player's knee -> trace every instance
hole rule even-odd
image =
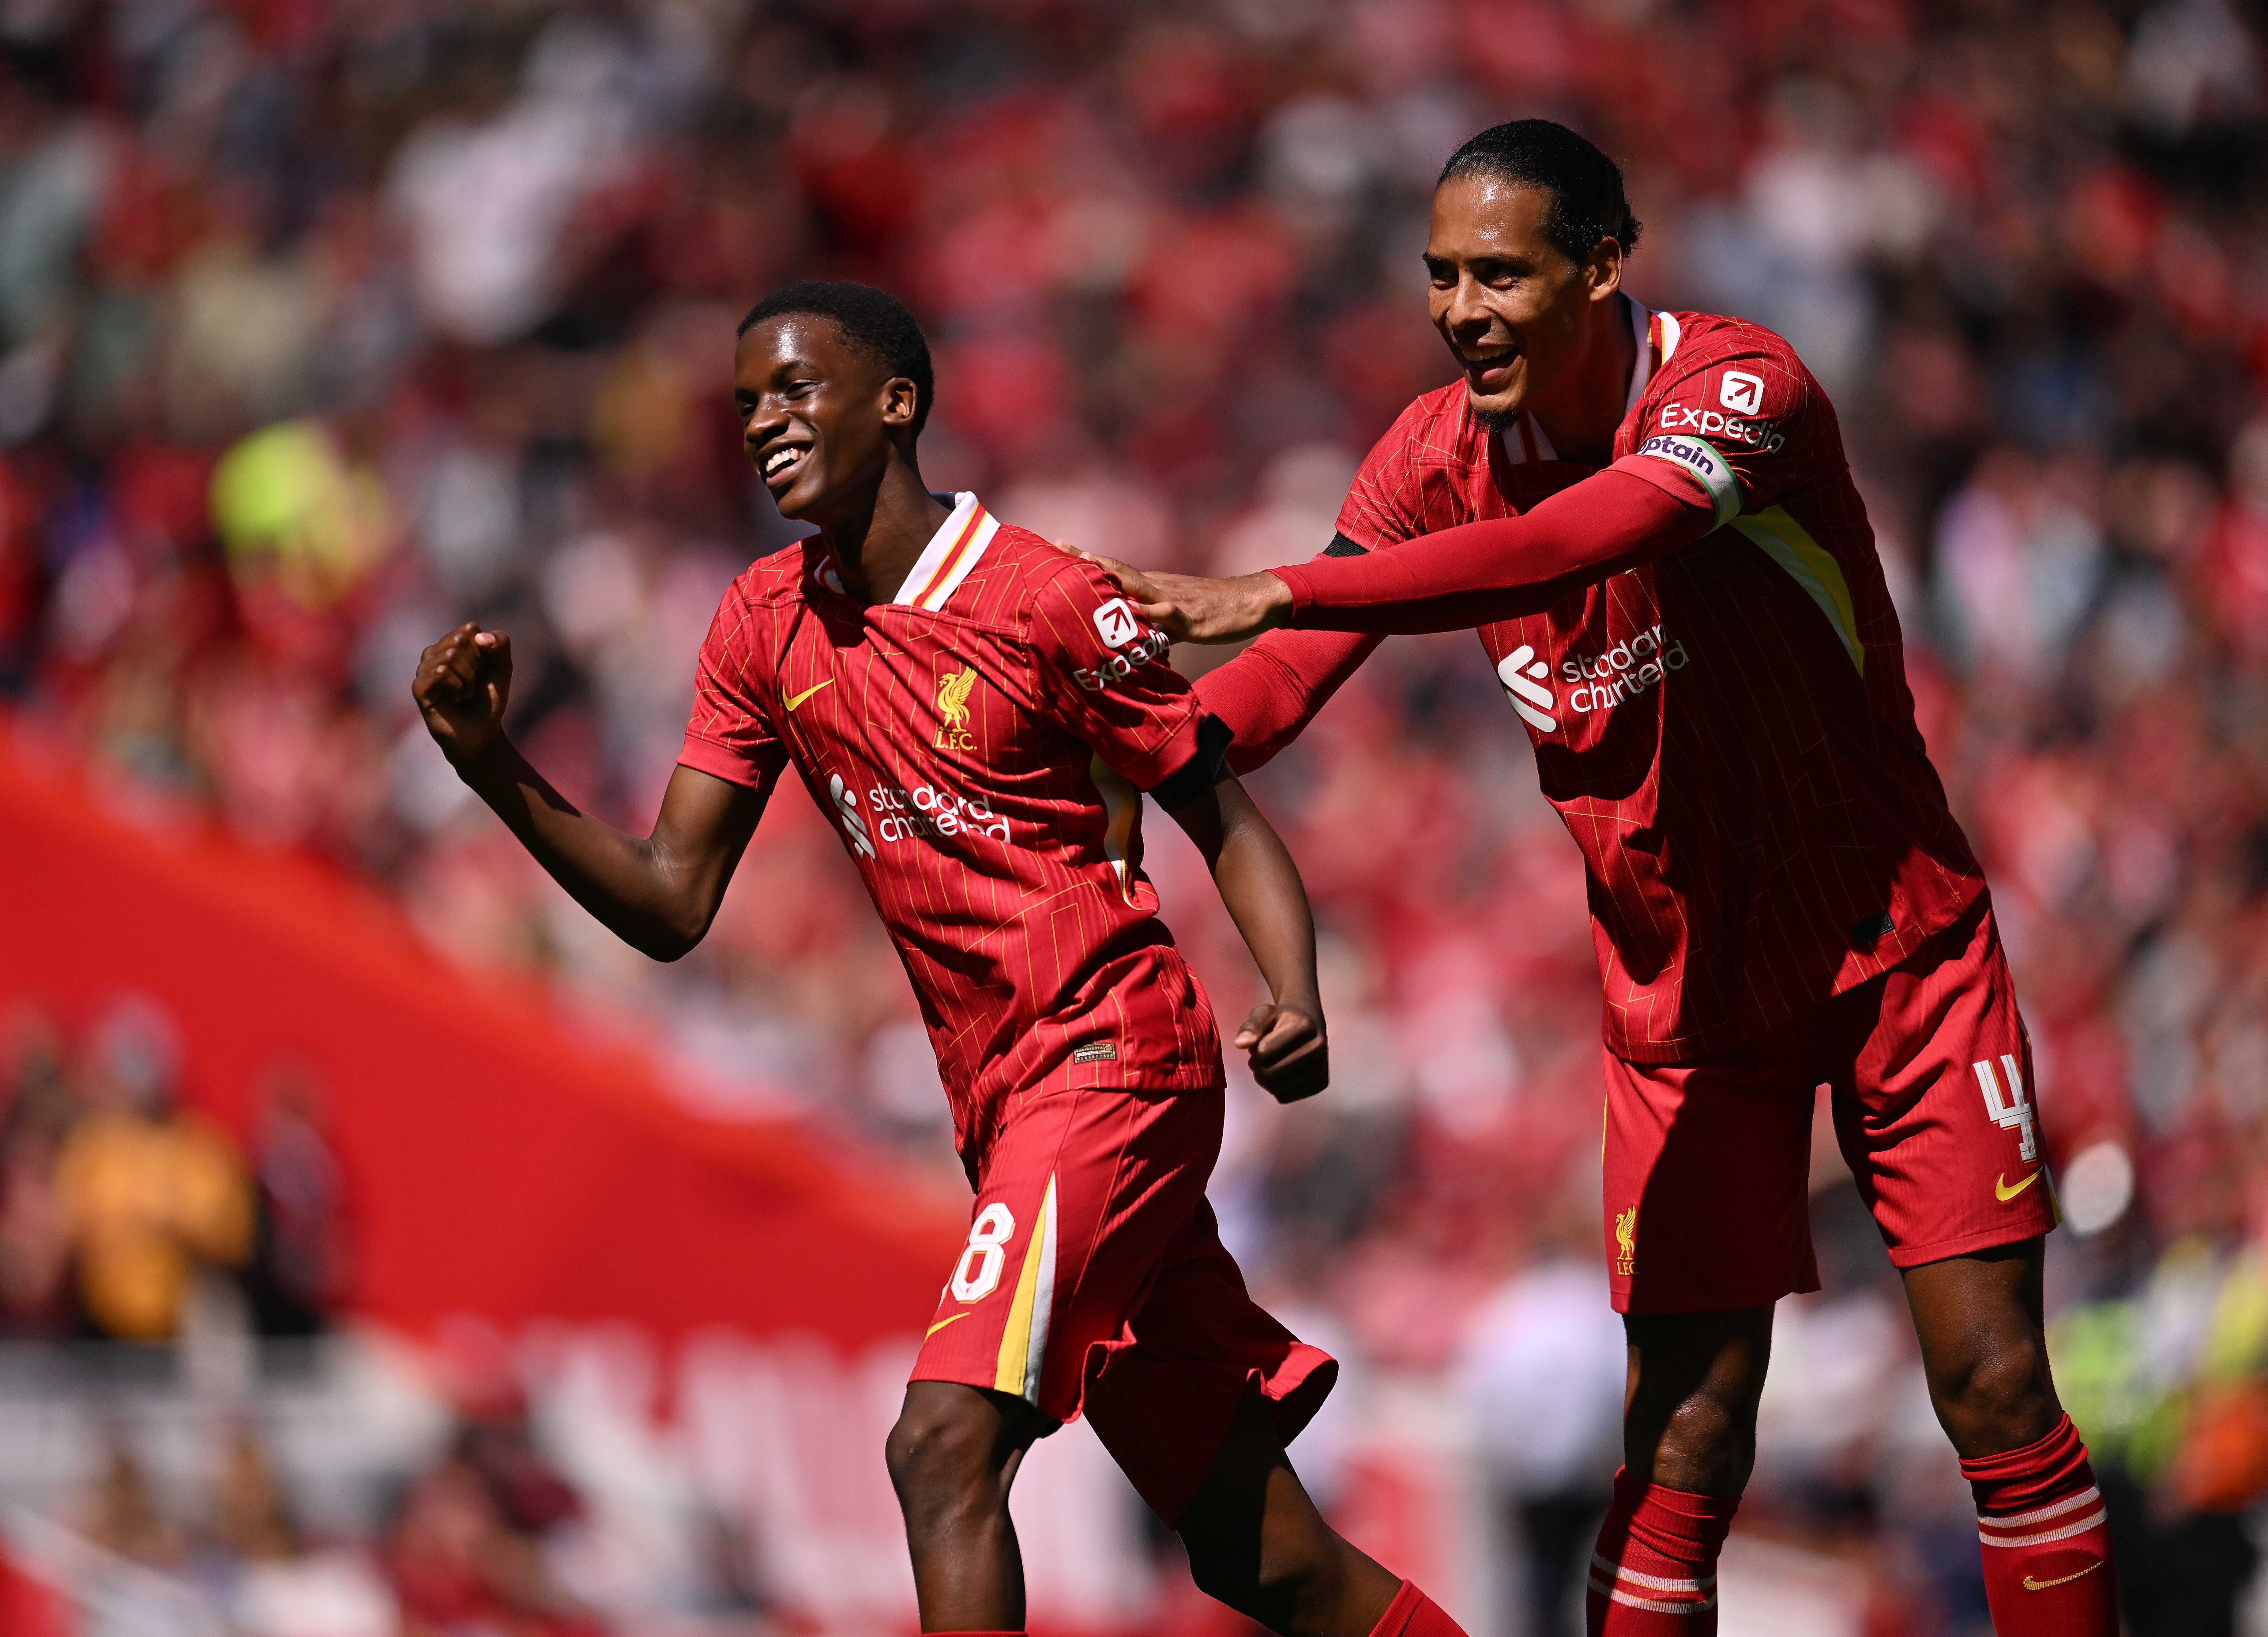
[[[1664,1447],[1689,1459],[1708,1460],[1729,1456],[1755,1434],[1756,1405],[1743,1396],[1714,1392],[1705,1388],[1690,1393],[1675,1405],[1667,1417],[1662,1441]]]
[[[981,1412],[983,1406],[908,1405],[892,1428],[886,1442],[886,1464],[895,1488],[908,1514],[983,1502],[998,1486],[992,1455],[998,1430],[993,1419]]]
[[[1932,1375],[1932,1394],[1941,1419],[1956,1430],[1968,1429],[1982,1436],[2006,1427],[2007,1436],[2014,1437],[2041,1419],[2051,1395],[2048,1366],[2043,1345],[2036,1336],[2028,1335],[1977,1347]]]
[[[1203,1593],[1265,1625],[1281,1627],[1293,1611],[1327,1599],[1341,1567],[1332,1548],[1339,1545],[1336,1537],[1316,1542],[1285,1540],[1216,1541],[1185,1536],[1192,1581]]]

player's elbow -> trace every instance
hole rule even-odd
[[[664,963],[674,963],[690,952],[701,941],[698,934],[688,935],[676,933],[657,933],[630,940],[634,947],[652,961]]]
[[[653,961],[667,963],[681,960],[702,942],[713,919],[714,906],[671,906],[615,928],[626,942]]]

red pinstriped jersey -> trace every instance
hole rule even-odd
[[[868,605],[844,594],[829,552],[816,536],[754,563],[727,591],[702,651],[682,763],[762,790],[791,762],[853,859],[911,978],[954,1110],[957,1144],[973,1178],[1012,1099],[1071,1085],[1200,1089],[1220,1082],[1219,1043],[1208,1001],[1173,942],[1140,860],[1141,798],[1197,756],[1201,713],[1187,682],[1165,662],[1167,638],[1139,618],[1098,570],[1028,532],[1001,525],[965,492],[892,602]]]
[[[1614,466],[1715,510],[1720,527],[1691,546],[1587,588],[1540,615],[1481,627],[1480,638],[1535,748],[1543,787],[1583,851],[1604,989],[1606,1043],[1631,1060],[1669,1061],[1749,1039],[1892,966],[1960,915],[1983,889],[1982,876],[1925,752],[1904,669],[1901,632],[1829,400],[1782,338],[1745,321],[1695,313],[1650,313],[1632,304],[1639,345]],[[1457,524],[1517,514],[1594,469],[1561,461],[1528,415],[1496,431],[1475,419],[1461,382],[1413,402],[1363,464],[1338,522],[1348,540],[1372,549]]]

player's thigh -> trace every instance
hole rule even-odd
[[[1175,1527],[1227,1449],[1241,1412],[1248,1421],[1262,1412],[1276,1450],[1289,1443],[1311,1419],[1336,1380],[1336,1360],[1297,1338],[1251,1298],[1235,1262],[1220,1242],[1211,1206],[1201,1202],[1178,1233],[1152,1287],[1117,1335],[1088,1353],[1086,1411],[1099,1437],[1159,1518]]]
[[[1844,1065],[1835,1075],[1837,1136],[1862,1195],[1875,1216],[1894,1264],[1903,1269],[2031,1238],[2051,1229],[2059,1220],[2038,1122],[2030,1048],[1987,900],[1885,977],[1844,999],[1847,1014],[1837,1028]]]
[[[1682,1065],[1641,1065],[1604,1052],[1603,1233],[1614,1307],[1629,1315],[1722,1312],[1763,1306],[1786,1294],[1818,1288],[1808,1208],[1808,1160],[1816,1085],[1801,1027],[1792,1027],[1733,1051]]]
[[[912,1373],[913,1379],[956,1383],[1020,1398],[1051,1424],[1081,1412],[1087,1351],[1115,1338],[1154,1285],[1176,1235],[1201,1203],[1221,1136],[1221,1095],[1090,1087],[1061,1090],[1027,1102],[1007,1120],[982,1163],[968,1235],[950,1269]]]

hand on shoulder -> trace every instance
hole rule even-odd
[[[1102,568],[1141,614],[1180,642],[1214,645],[1234,644],[1288,623],[1292,608],[1292,593],[1283,580],[1265,571],[1225,579],[1140,570],[1109,557],[1085,551],[1061,541],[1057,545]]]

